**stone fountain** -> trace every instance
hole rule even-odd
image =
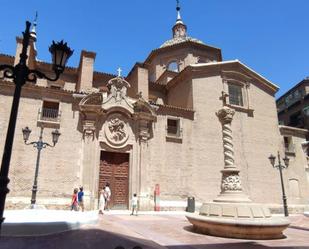
[[[225,105],[225,100],[222,107],[216,114],[222,125],[223,142],[224,152],[224,169],[220,171],[222,172],[221,186],[221,191],[217,198],[211,202],[203,204],[199,214],[192,214],[186,216],[190,223],[192,223],[195,231],[211,235],[223,237],[251,239],[276,239],[284,237],[283,230],[287,228],[290,223],[288,219],[281,217],[272,217],[269,208],[262,204],[254,203],[243,193],[242,189],[241,180],[239,174],[240,171],[234,163],[234,154],[232,136],[231,124],[235,111]]]

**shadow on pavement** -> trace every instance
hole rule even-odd
[[[247,242],[241,243],[237,242],[239,243],[232,243],[212,244],[204,244],[198,245],[200,244],[191,245],[167,246],[168,249],[265,249],[274,248],[276,247],[269,246],[259,245],[254,242]],[[305,246],[288,246],[286,247],[280,247],[278,248],[289,249],[308,249],[309,247]]]
[[[298,226],[290,225],[289,228],[297,229],[300,230],[309,231],[309,228]]]
[[[26,248],[37,249],[49,249],[53,248],[60,249],[80,249],[84,248],[113,249],[117,247],[122,247],[126,249],[132,249],[135,247],[139,246],[143,249],[166,248],[159,245],[152,241],[127,236],[98,229],[87,229],[83,230],[76,230],[55,234],[43,236],[28,236],[12,237],[2,236],[0,239],[0,249],[22,249]]]
[[[169,241],[169,245],[164,247],[151,240],[140,238],[140,234],[139,231],[137,237],[124,235],[122,234],[99,229],[92,228],[90,229],[84,229],[69,231],[61,233],[43,236],[20,236],[14,237],[2,236],[0,239],[0,249],[22,249],[26,248],[37,249],[50,249],[54,248],[59,249],[80,249],[84,248],[107,249],[116,249],[117,247],[123,249],[137,249],[138,245],[142,249],[162,249],[166,248],[171,249],[266,249],[271,248],[296,249],[308,249],[309,246],[288,246],[285,242],[274,246],[266,245],[262,245],[255,241],[247,241],[231,240],[223,242],[216,239],[211,241],[211,236],[205,235],[205,243],[195,240],[193,236],[191,241],[186,243],[174,241],[173,242]],[[183,230],[195,233],[191,226],[184,226]],[[124,227],[121,229],[130,229],[130,227]],[[300,228],[295,226],[295,230]],[[185,237],[185,234],[180,235]]]

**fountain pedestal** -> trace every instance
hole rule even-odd
[[[224,152],[224,169],[220,172],[222,173],[221,186],[221,191],[217,198],[211,202],[203,204],[198,215],[196,214],[186,215],[187,219],[192,223],[195,231],[211,235],[223,237],[249,239],[276,239],[284,237],[283,230],[287,228],[290,223],[288,219],[279,217],[272,217],[269,208],[261,204],[254,203],[243,193],[239,173],[240,171],[234,163],[234,154],[232,136],[231,124],[235,110],[225,106],[216,113],[222,125],[223,142]]]

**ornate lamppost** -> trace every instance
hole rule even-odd
[[[35,172],[34,181],[32,189],[31,206],[32,209],[35,208],[36,200],[36,195],[38,187],[37,184],[38,170],[39,172],[40,157],[41,151],[42,149],[47,147],[47,146],[51,147],[55,147],[55,146],[58,141],[58,139],[61,134],[57,129],[51,132],[52,135],[53,145],[48,144],[50,143],[43,142],[43,131],[44,127],[42,126],[41,126],[40,136],[38,141],[27,143],[31,130],[27,127],[23,128],[22,130],[23,134],[23,138],[26,145],[33,145],[33,147],[37,148],[38,151],[37,156]]]
[[[279,169],[281,183],[282,191],[283,204],[284,210],[284,214],[285,216],[289,216],[287,202],[287,198],[286,198],[284,185],[282,173],[282,169],[284,169],[288,168],[289,164],[289,158],[285,156],[283,159],[284,163],[284,165],[281,164],[281,160],[279,150],[278,152],[278,165],[275,165],[276,156],[275,158],[275,156],[271,154],[269,157],[269,159],[271,163],[274,168]]]
[[[3,71],[4,78],[9,78],[14,80],[15,88],[11,111],[7,133],[3,154],[0,173],[0,232],[1,230],[1,225],[4,220],[3,214],[5,205],[6,196],[9,191],[7,186],[9,182],[8,176],[15,129],[21,91],[23,85],[27,82],[36,82],[37,78],[44,78],[52,81],[56,81],[64,71],[66,63],[73,52],[63,41],[56,43],[53,41],[49,49],[52,55],[53,66],[52,68],[55,74],[55,78],[50,78],[43,73],[37,70],[29,69],[26,62],[28,57],[27,52],[31,35],[30,34],[30,29],[31,23],[27,21],[25,32],[23,32],[23,39],[22,50],[19,63],[15,66],[9,65],[0,65],[0,71]]]

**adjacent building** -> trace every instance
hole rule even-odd
[[[289,126],[302,128],[307,129],[309,128],[309,76],[300,82],[292,88],[279,98],[277,100],[278,119],[280,124]]]
[[[44,139],[48,141],[51,137],[50,132],[57,128],[61,133],[58,144],[53,148],[47,148],[42,151],[39,175],[37,203],[55,208],[64,208],[69,206],[73,188],[83,185],[85,192],[85,202],[88,209],[97,208],[99,191],[108,181],[111,185],[112,195],[111,206],[116,209],[128,209],[132,194],[137,193],[141,210],[153,210],[155,204],[160,205],[162,209],[184,208],[187,196],[194,196],[197,202],[212,201],[219,192],[220,179],[224,161],[221,124],[215,113],[225,104],[236,111],[232,125],[235,156],[235,162],[241,170],[242,184],[246,193],[256,202],[266,203],[274,207],[281,207],[281,187],[278,173],[271,165],[268,159],[270,154],[279,151],[284,155],[284,145],[282,133],[297,137],[294,154],[290,156],[290,167],[283,173],[290,206],[304,207],[308,203],[309,193],[309,184],[306,174],[307,161],[300,144],[305,140],[306,130],[300,129],[290,131],[289,127],[279,127],[275,97],[278,87],[260,74],[238,60],[223,61],[221,49],[208,45],[197,39],[188,36],[186,27],[177,8],[177,21],[172,29],[172,38],[153,50],[143,62],[136,63],[127,76],[115,75],[94,70],[96,52],[82,51],[79,66],[66,68],[65,72],[56,83],[38,79],[36,84],[27,83],[23,88],[16,129],[10,172],[10,192],[7,199],[7,207],[22,207],[29,205],[37,151],[24,144],[22,136],[22,128],[28,126],[33,131],[29,139],[38,139],[40,127],[44,126]],[[2,155],[14,87],[14,84],[2,77],[0,83],[0,151]],[[36,60],[35,35],[29,49],[29,67],[40,70],[48,74],[52,72],[50,64]],[[21,39],[17,37],[17,46],[16,57],[0,54],[0,63],[13,65],[18,63],[21,46]],[[160,198],[154,196],[155,185],[160,188]],[[159,198],[161,203],[155,203]]]

